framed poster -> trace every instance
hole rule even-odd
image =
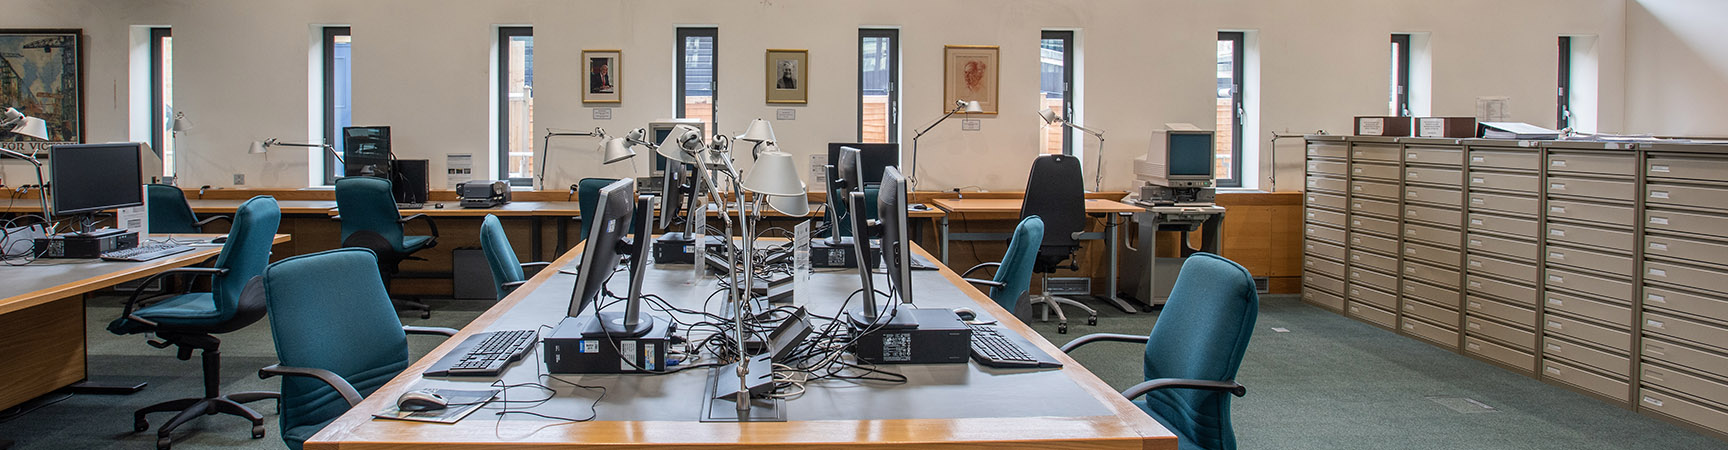
[[[999,76],[999,46],[953,45],[945,45],[944,50],[944,91],[943,114],[952,109],[957,101],[978,101],[984,114],[998,114]]]
[[[766,103],[788,103],[803,104],[808,102],[808,51],[803,49],[767,49],[766,54]]]
[[[621,103],[621,50],[583,50],[582,53],[587,73],[583,86],[582,102],[587,103]]]
[[[26,115],[42,119],[47,123],[48,143],[83,143],[84,111],[81,29],[0,29],[0,110],[11,106]],[[8,141],[16,141],[27,138],[13,136],[2,139]]]

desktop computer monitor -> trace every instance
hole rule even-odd
[[[88,215],[105,210],[143,205],[142,145],[138,143],[109,143],[97,144],[55,145],[49,149],[51,198],[54,216]],[[82,231],[87,232],[91,222],[86,220]]]
[[[422,205],[428,201],[429,187],[429,160],[419,159],[411,160],[395,160],[390,162],[390,178],[393,194],[397,203],[401,205]]]
[[[831,185],[845,192],[855,192],[862,193],[866,178],[862,150],[850,147],[841,147],[838,153],[834,156],[832,165],[835,169],[835,173],[830,178]]]
[[[860,181],[863,185],[875,185],[881,182],[883,170],[888,167],[897,167],[899,156],[899,143],[830,143],[828,149],[828,165],[837,167],[842,149],[847,148],[857,149],[860,153],[859,159],[862,172],[864,176]],[[830,172],[828,177],[833,178],[838,174]]]
[[[389,162],[392,156],[391,135],[389,126],[354,126],[343,128],[342,141],[343,146],[344,176],[374,176],[389,179],[388,172],[391,168]]]
[[[1165,133],[1167,137],[1167,181],[1171,187],[1210,187],[1214,179],[1214,140],[1212,131],[1194,130],[1172,130]]]
[[[600,190],[594,224],[590,229],[580,261],[577,279],[568,311],[569,317],[577,317],[591,305],[596,305],[605,290],[605,286],[627,251],[631,256],[628,272],[631,279],[624,312],[602,312],[595,306],[597,329],[588,330],[585,334],[602,334],[614,337],[638,337],[650,332],[654,320],[640,308],[640,292],[645,263],[649,220],[646,216],[652,199],[648,197],[637,198],[634,194],[634,181],[626,179],[613,182]],[[627,241],[626,236],[631,234],[636,237]]]
[[[705,127],[703,122],[698,119],[663,119],[649,123],[647,128],[649,141],[656,144],[663,142],[667,136],[677,125],[685,125],[695,128],[699,135],[705,134]],[[675,163],[667,158],[656,153],[649,177],[660,177],[669,166],[676,167]]]
[[[662,172],[662,196],[658,220],[658,229],[669,229],[677,218],[679,211],[684,208],[684,204],[693,194],[693,187],[690,182],[689,165],[674,161],[667,160],[656,153],[656,157],[667,162],[666,166]]]
[[[880,245],[884,267],[890,289],[890,294],[897,297],[900,303],[909,304],[913,302],[911,283],[911,249],[908,214],[908,188],[906,179],[897,168],[892,166],[886,168],[881,182],[877,207],[881,233]]]

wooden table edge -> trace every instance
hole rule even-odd
[[[128,271],[122,271],[37,290],[0,300],[0,314],[5,314],[72,296],[100,290],[100,287],[91,289],[87,288],[92,285],[111,286],[143,278],[170,269],[190,266],[219,255],[222,247],[209,247],[209,248],[173,255],[142,263],[148,265],[141,269]],[[290,241],[292,236],[285,234],[277,234],[273,236],[272,245],[279,245]],[[207,238],[217,235],[194,235],[178,234],[169,236],[199,236]]]

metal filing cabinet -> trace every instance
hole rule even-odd
[[[1728,154],[1699,154],[1661,144],[1645,144],[1645,160],[1641,170],[1646,182],[1636,190],[1644,205],[1637,224],[1643,226],[1638,246],[1642,256],[1640,296],[1641,310],[1636,330],[1641,336],[1637,357],[1638,409],[1723,432],[1728,432],[1728,281],[1723,274],[1728,273]]]
[[[1464,239],[1460,246],[1464,251],[1464,333],[1468,341],[1463,352],[1472,356],[1501,364],[1528,374],[1536,371],[1538,337],[1537,304],[1539,281],[1536,276],[1540,252],[1539,226],[1541,152],[1519,141],[1465,139],[1467,175],[1464,180],[1466,221],[1463,225]]]
[[[1542,378],[1622,403],[1630,402],[1632,370],[1630,359],[1633,348],[1632,311],[1635,274],[1636,225],[1638,154],[1630,144],[1587,142],[1558,142],[1545,144],[1545,198],[1542,265],[1547,276],[1541,301]]]
[[[1304,245],[1303,298],[1305,302],[1336,312],[1345,312],[1347,244],[1347,233],[1344,226],[1348,209],[1348,143],[1341,137],[1313,137],[1307,145],[1306,172],[1307,188],[1304,193]]]
[[[1402,245],[1400,249],[1402,260],[1401,284],[1400,331],[1442,347],[1456,349],[1461,341],[1463,258],[1459,251],[1463,238],[1460,226],[1465,216],[1461,208],[1464,152],[1457,139],[1403,138],[1404,186]]]
[[[1403,162],[1402,147],[1395,138],[1350,138],[1348,216],[1348,244],[1346,312],[1347,316],[1392,329],[1399,329],[1400,266]]]

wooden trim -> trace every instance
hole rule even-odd
[[[67,297],[74,296],[96,291],[106,287],[146,277],[169,269],[194,265],[219,254],[222,247],[211,247],[204,249],[173,255],[120,270],[101,274],[75,282],[61,285],[0,299],[0,314],[5,314]],[[289,242],[291,236],[284,234],[276,234],[273,239],[273,245]],[[182,237],[198,236],[207,239],[214,235],[172,235]]]

